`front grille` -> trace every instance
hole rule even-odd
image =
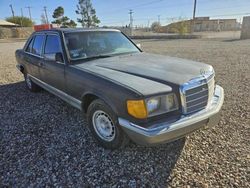
[[[211,76],[207,77],[201,77],[190,80],[188,83],[183,84],[180,88],[182,107],[183,113],[185,114],[189,114],[206,108],[211,100],[214,92],[214,76]]]

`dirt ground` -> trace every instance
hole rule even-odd
[[[138,146],[132,143],[124,149],[113,151],[104,150],[96,144],[85,125],[85,121],[80,112],[54,96],[44,91],[37,93],[31,93],[25,87],[22,76],[15,68],[16,63],[14,53],[16,49],[23,46],[23,42],[0,42],[0,183],[1,187],[5,185],[18,187],[37,186],[46,186],[101,187],[240,187],[250,187],[250,107],[250,40],[202,39],[195,39],[191,40],[148,40],[134,41],[141,44],[144,51],[148,52],[180,57],[211,64],[216,72],[216,82],[225,89],[225,100],[219,125],[207,130],[200,130],[180,140],[157,147],[149,148]]]

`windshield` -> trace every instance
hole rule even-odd
[[[93,57],[112,56],[122,54],[140,52],[137,47],[122,34],[122,33],[114,31],[85,31],[81,32],[77,32],[67,33],[65,35],[65,39],[69,54],[71,59],[73,60],[80,59],[84,59]]]

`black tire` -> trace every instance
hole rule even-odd
[[[111,149],[112,150],[125,147],[129,142],[129,138],[127,136],[123,131],[120,126],[118,122],[118,119],[116,115],[110,107],[100,99],[97,99],[92,102],[88,108],[87,115],[87,119],[89,128],[92,134],[99,144],[103,147],[107,149]],[[99,118],[107,118],[110,122],[111,123],[112,121],[112,126],[111,124],[112,129],[113,130],[109,129],[107,130],[112,132],[109,137],[103,138],[99,135],[101,134],[96,127],[97,127],[96,123],[98,119],[103,120]],[[97,114],[98,116],[99,114],[98,118],[95,118]],[[104,121],[104,126],[107,122]],[[111,140],[106,140],[106,139],[110,139]],[[112,134],[114,131],[114,135]],[[94,120],[95,122],[92,121]],[[110,126],[109,122],[108,123]],[[104,128],[105,129],[108,127]]]
[[[40,87],[31,80],[29,75],[28,74],[24,74],[24,77],[27,88],[32,92],[39,92],[41,89],[41,87]]]

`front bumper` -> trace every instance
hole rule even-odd
[[[215,89],[215,93],[212,100],[210,105],[206,109],[202,110],[190,115],[184,116],[178,120],[172,123],[165,122],[150,126],[148,129],[130,122],[122,118],[118,118],[119,123],[123,129],[127,134],[129,138],[138,144],[143,145],[154,145],[158,144],[165,143],[178,139],[200,128],[205,126],[210,127],[219,123],[219,113],[223,103],[224,99],[224,91],[222,87],[216,85]]]

